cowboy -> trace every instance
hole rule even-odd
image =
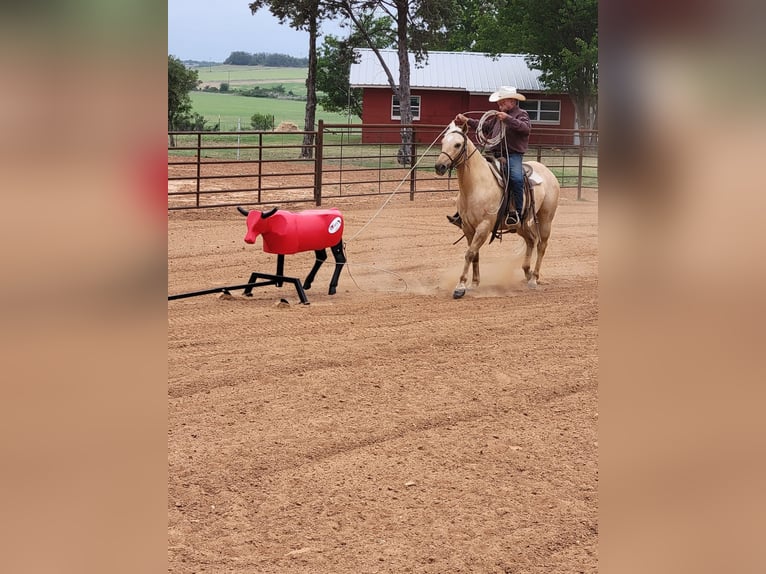
[[[518,101],[525,101],[526,97],[517,92],[515,87],[503,86],[489,96],[489,102],[496,102],[500,111],[482,124],[483,135],[498,143],[484,151],[492,153],[496,158],[505,158],[507,167],[506,185],[511,188],[514,210],[509,209],[506,224],[513,226],[518,225],[521,221],[524,185],[522,159],[528,148],[531,125],[528,113],[519,107]],[[461,127],[466,124],[474,130],[478,127],[479,120],[468,118],[461,113],[454,118],[454,123]],[[458,212],[453,216],[447,216],[450,223],[462,228],[462,221]],[[499,137],[502,132],[504,137]]]

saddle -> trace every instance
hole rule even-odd
[[[513,203],[511,191],[507,183],[506,158],[489,155],[485,155],[490,167],[498,182],[505,191],[491,236],[490,243],[497,238],[501,238],[503,232],[499,229],[512,211],[517,211]],[[541,184],[543,180],[528,163],[523,162],[524,180],[523,204],[519,210],[521,214],[521,224],[527,219],[530,213],[536,218],[536,212],[534,204],[534,195],[531,187]],[[507,231],[513,233],[517,231],[518,227]]]

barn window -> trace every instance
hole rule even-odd
[[[420,110],[421,96],[410,96],[410,104],[413,120],[420,120]],[[391,119],[401,119],[400,102],[398,97],[395,94],[392,98],[392,106]]]
[[[561,102],[557,100],[528,100],[519,102],[520,107],[528,112],[530,119],[533,123],[552,124],[560,124],[560,112]]]

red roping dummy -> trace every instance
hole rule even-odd
[[[307,251],[314,251],[317,257],[314,267],[305,281],[304,288],[308,289],[321,263],[327,258],[326,248],[330,247],[335,258],[336,265],[330,287],[330,294],[334,294],[342,267],[346,260],[343,251],[342,235],[344,227],[344,221],[341,212],[336,208],[296,212],[274,209],[263,212],[255,210],[247,211],[238,206],[240,213],[247,216],[247,232],[243,241],[252,245],[260,234],[263,238],[263,250],[268,253],[284,255]]]

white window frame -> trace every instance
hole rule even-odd
[[[530,116],[531,122],[537,124],[560,125],[561,121],[561,100],[535,100],[527,99],[523,104],[522,109],[526,110]],[[557,104],[557,110],[555,110],[558,116],[558,120],[540,120],[540,113],[544,111],[550,113],[555,111],[553,110],[541,110],[542,103],[553,103]],[[528,109],[533,103],[536,107],[536,109]]]
[[[411,109],[413,112],[413,121],[420,119],[421,101],[421,96],[417,95],[410,96],[411,104]],[[392,95],[391,106],[391,120],[401,120],[399,99],[396,95]],[[414,113],[416,109],[418,113]]]

